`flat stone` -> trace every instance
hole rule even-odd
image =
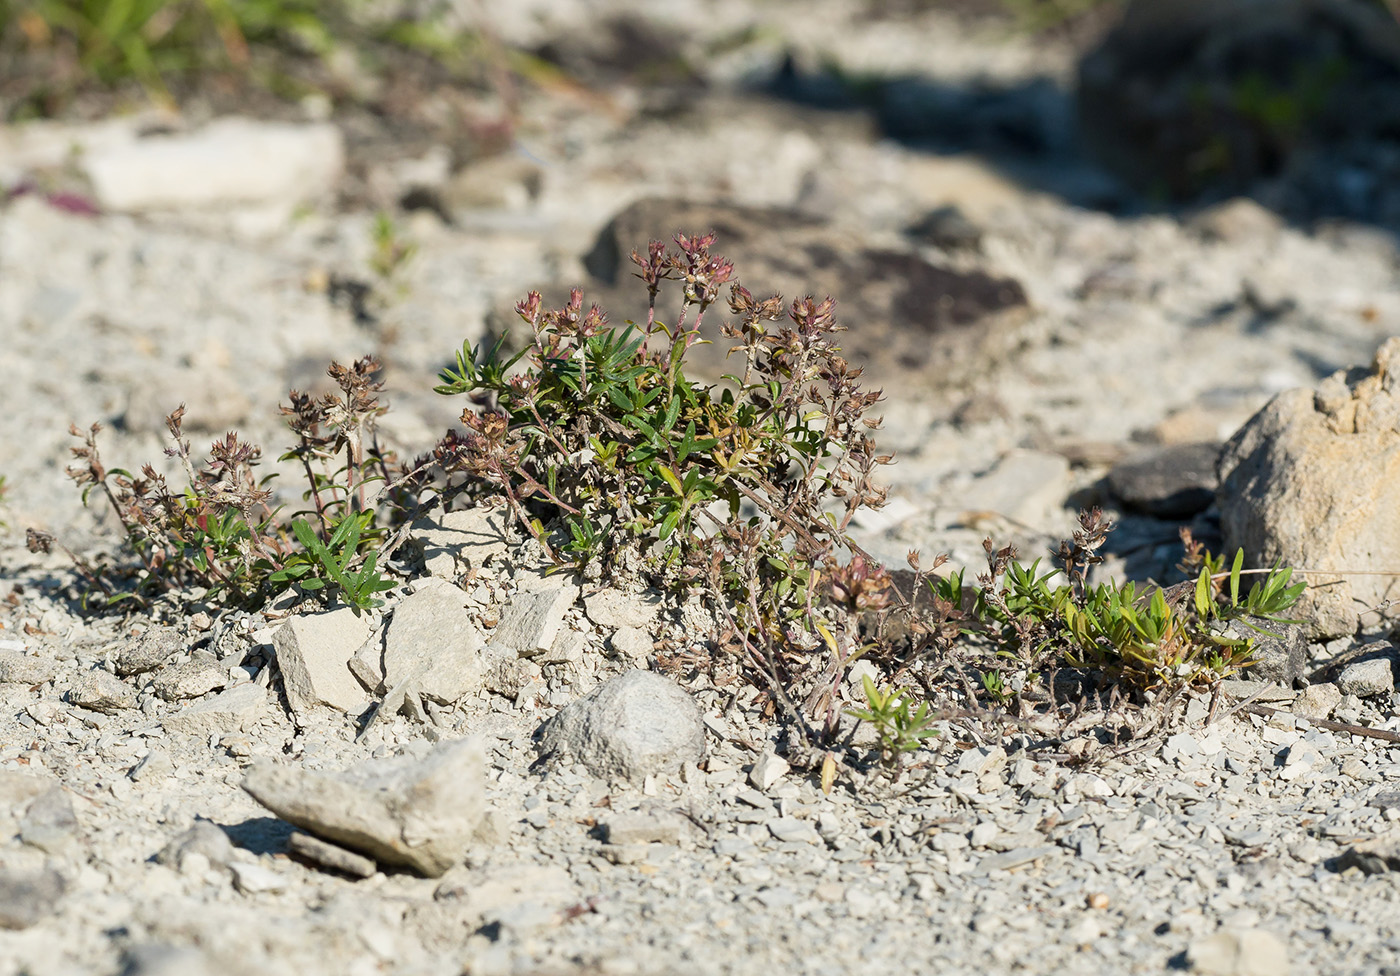
[[[385,677],[383,660],[384,652],[384,632],[382,628],[375,631],[355,653],[347,663],[349,670],[369,693],[376,695],[383,694]]]
[[[1055,845],[1044,845],[1034,847],[1020,848],[987,856],[977,863],[971,873],[978,875],[986,874],[998,870],[1009,870],[1055,854],[1061,849]]]
[[[1217,480],[1215,468],[1222,446],[1219,442],[1202,442],[1154,448],[1133,455],[1114,466],[1107,476],[1108,488],[1128,508],[1160,519],[1185,519],[1206,509],[1213,503]]]
[[[288,839],[288,850],[291,854],[326,868],[352,877],[365,878],[373,876],[378,868],[373,860],[338,845],[327,842],[309,834],[298,831],[292,833]]]
[[[445,876],[434,892],[435,900],[451,905],[455,916],[474,921],[483,920],[489,914],[528,904],[545,904],[561,910],[578,899],[577,886],[566,867],[556,864],[541,865],[523,861],[483,870],[470,870],[464,867],[457,868]]]
[[[366,855],[381,864],[408,868],[428,877],[440,876],[464,857],[485,814],[485,762],[483,744],[474,738],[439,744],[424,760],[401,757],[368,761],[336,774],[265,762],[254,765],[245,778],[242,788],[276,815],[315,836]]]
[[[104,209],[130,211],[192,207],[208,208],[234,203],[291,205],[327,193],[337,182],[344,165],[343,139],[336,125],[325,123],[302,124],[227,117],[215,120],[194,132],[154,135],[123,144],[97,147],[79,161]]]
[[[1278,976],[1289,971],[1287,946],[1280,938],[1267,931],[1253,928],[1240,929],[1225,929],[1191,943],[1187,951],[1187,961],[1191,971],[1205,976]]]
[[[1296,699],[1297,692],[1276,682],[1260,679],[1238,678],[1227,678],[1221,681],[1221,690],[1236,701],[1249,700],[1257,702],[1287,702]]]
[[[579,597],[579,587],[562,575],[538,578],[530,588],[523,588],[516,593],[508,606],[504,608],[500,622],[492,635],[492,642],[517,648],[522,656],[532,656],[549,651],[562,623],[564,614]]]
[[[166,730],[205,736],[217,733],[249,731],[267,714],[270,699],[267,692],[255,683],[245,682],[212,697],[187,706],[178,713],[164,718],[161,723]]]
[[[63,878],[56,870],[46,866],[38,870],[14,870],[0,867],[0,929],[17,930],[28,928],[52,914],[66,888]]]
[[[95,711],[111,714],[136,706],[136,695],[133,689],[119,678],[103,670],[98,669],[86,672],[74,682],[68,693],[69,703]]]
[[[285,891],[289,884],[289,880],[281,874],[257,863],[247,863],[235,861],[229,865],[236,888],[245,895],[253,895]]]
[[[600,627],[615,629],[626,627],[649,628],[654,624],[662,604],[662,594],[654,590],[649,590],[639,594],[627,593],[614,588],[601,588],[584,593],[583,600],[588,618]]]
[[[116,655],[113,664],[116,673],[123,677],[153,671],[188,651],[188,643],[180,632],[166,627],[152,627],[132,642],[124,645]]]
[[[347,606],[329,612],[291,618],[276,631],[273,641],[289,705],[294,714],[303,715],[320,706],[327,706],[352,714],[359,714],[369,706],[368,696],[350,670],[348,662],[369,636],[369,622]]]
[[[482,655],[485,639],[466,605],[466,595],[452,583],[436,579],[421,581],[415,591],[396,606],[386,630],[383,661],[386,686],[396,689],[412,681],[418,682],[424,694],[440,702],[451,703],[482,688],[486,663]]]
[[[25,685],[36,685],[52,679],[55,673],[55,663],[50,660],[10,649],[1,649],[0,654],[0,684],[9,683]]]
[[[676,814],[658,811],[638,811],[612,815],[600,825],[607,844],[618,845],[646,844],[655,842],[676,845],[684,839],[688,821]]]
[[[202,660],[192,660],[161,668],[153,682],[153,689],[158,696],[167,701],[176,701],[194,699],[226,686],[229,680],[227,672],[217,664]]]
[[[510,516],[506,507],[474,508],[421,519],[413,523],[411,537],[422,552],[428,574],[453,581],[467,569],[481,569],[489,560],[506,552],[509,544],[508,528]]]
[[[491,642],[483,649],[482,656],[486,665],[482,685],[489,690],[513,699],[519,696],[524,689],[542,680],[542,669],[536,661],[522,658],[514,648],[501,646]]]
[[[1357,662],[1346,666],[1337,677],[1336,686],[1341,695],[1355,695],[1361,698],[1392,694],[1395,688],[1392,664],[1388,657],[1381,657]]]
[[[173,763],[168,753],[160,749],[151,749],[131,770],[129,775],[133,782],[148,782],[155,781],[171,773],[174,768]]]
[[[690,696],[671,680],[652,672],[633,670],[600,685],[582,699],[565,707],[541,728],[540,754],[580,762],[596,776],[641,780],[646,776],[674,770],[683,763],[700,761],[705,751],[704,729],[699,710]]]

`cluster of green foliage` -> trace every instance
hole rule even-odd
[[[737,369],[713,385],[686,375],[686,352],[702,339],[702,324],[734,267],[709,251],[714,237],[677,235],[675,252],[658,242],[632,256],[650,296],[645,321],[614,326],[575,289],[564,306],[549,310],[535,292],[516,306],[530,333],[516,354],[464,345],[436,392],[470,399],[456,428],[420,459],[401,467],[377,447],[378,363],[369,357],[328,371],[341,392],[315,397],[294,391],[283,413],[297,442],[278,460],[301,467],[308,507],[285,520],[270,504],[269,478],[256,476],[260,451],[229,433],[198,465],[181,433],[182,407],[167,422],[188,485],[177,493],[148,465],[140,475],[102,465],[93,426],[73,453],[82,462],[69,470],[87,499],[98,489],[108,498],[138,559],[130,589],[117,593],[100,570],[79,564],[110,601],[198,585],[226,603],[256,604],[290,587],[365,611],[390,584],[382,568],[400,534],[386,530],[457,500],[503,499],[514,520],[559,567],[593,579],[633,579],[704,594],[726,628],[712,643],[769,690],[810,744],[825,753],[823,784],[830,784],[842,709],[840,688],[854,660],[867,655],[899,678],[898,687],[864,681],[865,706],[846,712],[875,726],[881,759],[894,767],[932,735],[939,714],[909,690],[917,680],[929,693],[952,668],[971,700],[977,675],[987,701],[1019,710],[1031,689],[1055,705],[1054,671],[1076,667],[1132,694],[1207,685],[1250,665],[1255,641],[1240,631],[1281,617],[1304,589],[1278,566],[1247,588],[1241,552],[1229,568],[1186,537],[1189,581],[1169,588],[1088,580],[1112,526],[1098,511],[1085,512],[1048,571],[986,541],[987,569],[968,585],[961,571],[939,576],[910,553],[915,589],[907,597],[847,533],[854,514],[884,501],[874,475],[891,457],[878,452],[870,434],[880,423],[867,414],[883,397],[860,386],[860,371],[840,357],[832,301],[758,299],[733,282],[726,303],[735,317],[718,331],[732,342]],[[681,292],[674,319],[659,318],[656,298],[665,283]],[[886,623],[902,617],[904,637],[887,637]]]
[[[172,490],[167,478],[148,464],[138,473],[104,465],[96,441],[102,425],[71,432],[83,442],[71,450],[78,462],[67,471],[81,488],[84,505],[99,490],[119,520],[138,565],[114,581],[112,573],[79,560],[79,567],[106,604],[129,600],[143,602],[155,594],[192,587],[202,587],[206,601],[255,606],[291,587],[335,597],[359,612],[380,604],[374,595],[392,586],[376,567],[376,510],[366,497],[366,486],[387,477],[389,460],[373,444],[373,421],[385,410],[378,403],[377,361],[367,356],[348,367],[334,362],[328,371],[342,392],[317,398],[292,390],[290,406],[281,408],[298,442],[279,460],[298,463],[308,479],[305,499],[315,507],[286,521],[270,503],[272,475],[256,475],[262,451],[231,433],[213,443],[207,459],[198,462],[182,432],[183,405],[166,418],[173,445],[166,454],[179,459],[187,483],[181,491]],[[47,549],[53,540],[31,530],[30,548]]]
[[[154,102],[170,104],[172,81],[212,77],[256,84],[288,97],[326,90],[334,73],[326,69],[337,56],[348,55],[370,72],[393,50],[424,57],[459,77],[474,77],[488,60],[487,39],[450,28],[435,6],[425,15],[385,17],[382,5],[357,0],[0,0],[0,65],[0,93],[9,93],[18,112],[52,113],[79,90],[136,82]]]
[[[548,311],[534,292],[516,308],[532,331],[527,346],[512,357],[465,346],[437,392],[493,404],[486,412],[469,407],[462,415],[463,432],[440,443],[434,458],[448,473],[467,472],[504,498],[544,548],[596,576],[639,570],[672,585],[705,586],[737,607],[745,634],[778,636],[789,625],[816,636],[812,569],[839,547],[853,549],[845,530],[856,510],[884,499],[871,476],[889,457],[877,453],[868,432],[879,424],[865,413],[882,395],[860,388],[859,372],[839,356],[831,301],[756,299],[739,285],[731,288],[728,304],[738,321],[723,328],[743,366],[716,387],[693,382],[685,373],[685,352],[701,339],[702,320],[733,272],[732,264],[709,253],[714,236],[676,236],[677,253],[654,241],[646,254],[632,253],[651,296],[646,322],[613,328],[597,305],[586,310],[576,289],[565,307]],[[683,294],[676,318],[666,323],[656,315],[657,293],[663,280],[676,280]]]

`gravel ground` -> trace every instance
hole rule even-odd
[[[765,41],[713,59],[704,96],[669,99],[622,81],[601,105],[561,91],[531,96],[515,155],[480,165],[450,224],[423,210],[400,221],[418,252],[388,284],[369,272],[372,213],[320,202],[288,221],[250,207],[81,216],[27,193],[0,206],[0,335],[7,349],[0,445],[5,543],[0,553],[0,647],[38,668],[0,682],[0,919],[30,919],[0,936],[0,973],[671,973],[844,972],[878,966],[942,972],[1400,973],[1399,875],[1348,868],[1347,849],[1400,828],[1400,745],[1292,718],[1240,712],[1205,725],[1209,700],[1191,700],[1168,733],[1084,765],[1032,729],[997,738],[953,721],[896,784],[873,773],[823,794],[814,777],[793,769],[768,783],[754,762],[785,747],[752,687],[683,677],[705,720],[707,759],[635,783],[607,782],[574,765],[539,761],[530,734],[561,707],[628,667],[577,607],[567,618],[585,637],[579,660],[546,664],[528,696],[483,691],[424,723],[398,716],[363,735],[342,713],[289,714],[266,637],[278,619],[165,606],[126,618],[78,613],[79,582],[65,557],[28,554],[23,532],[41,527],[84,554],[114,547],[113,521],[83,507],[64,476],[70,425],[104,421],[109,464],[158,459],[166,410],[186,400],[195,443],[235,426],[272,450],[282,444],[275,405],[289,386],[316,386],[328,360],[376,352],[386,361],[388,441],[407,454],[425,449],[461,408],[430,393],[433,374],[527,288],[588,280],[582,261],[603,225],[631,201],[652,195],[796,208],[871,246],[902,241],[902,228],[933,208],[954,202],[982,233],[977,256],[922,244],[920,254],[1017,279],[1030,299],[1009,351],[952,382],[917,370],[887,378],[885,445],[898,450],[889,510],[861,524],[863,542],[893,561],[912,545],[976,567],[986,533],[1037,552],[1069,527],[1077,503],[1111,500],[1101,482],[1110,465],[1145,445],[1224,439],[1275,393],[1369,358],[1400,321],[1397,251],[1390,235],[1358,223],[1299,229],[1244,200],[1192,214],[1116,216],[1071,202],[1107,180],[1068,153],[1012,164],[969,153],[935,154],[881,137],[858,112],[818,110],[746,90],[744,80],[777,57]],[[426,755],[437,739],[487,737],[487,796],[496,837],[439,880],[383,871],[357,881],[288,858],[288,828],[239,788],[252,762],[270,758],[333,771],[370,757]],[[802,57],[830,54],[849,70],[916,71],[950,84],[1064,83],[1076,52],[1063,40],[1031,41],[935,13],[860,20],[844,5],[773,4],[755,13]],[[83,686],[156,625],[178,634],[177,664],[211,668],[220,683],[167,701],[143,675],[123,679],[132,707],[85,708]],[[210,687],[267,687],[276,702],[242,728],[197,735],[164,727]],[[1161,572],[1174,561],[1175,524],[1125,513],[1112,569]],[[1338,721],[1400,730],[1392,694],[1344,700]],[[374,282],[373,322],[330,298],[340,279]],[[608,824],[636,810],[649,825],[638,843],[605,843]],[[178,844],[198,818],[218,824],[234,846]],[[64,800],[14,818],[37,782],[58,782]],[[653,636],[686,637],[694,622],[672,607]],[[501,604],[519,565],[506,566],[482,606]],[[715,17],[721,27],[741,26],[739,7]]]

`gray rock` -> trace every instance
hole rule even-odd
[[[288,702],[294,714],[302,715],[319,706],[325,705],[356,715],[368,708],[368,697],[350,670],[348,662],[369,636],[370,623],[350,608],[344,607],[333,611],[291,618],[277,630],[273,640]]]
[[[541,729],[540,749],[543,755],[574,759],[598,776],[640,780],[646,776],[675,769],[684,762],[699,761],[704,755],[705,741],[700,712],[689,695],[669,679],[647,671],[633,670],[606,682],[550,719]]]
[[[1255,664],[1246,670],[1248,677],[1255,680],[1274,682],[1287,690],[1305,672],[1308,659],[1308,643],[1304,625],[1282,623],[1262,618],[1246,617],[1230,622],[1226,629],[1227,635],[1240,639],[1252,639]]]
[[[650,590],[640,594],[629,593],[613,588],[601,588],[584,593],[583,598],[586,613],[589,619],[601,627],[615,629],[624,627],[649,628],[653,625],[661,608],[663,596],[658,591]]]
[[[542,680],[542,668],[535,661],[522,658],[516,650],[493,642],[484,647],[483,655],[486,665],[482,685],[489,690],[513,699],[518,697],[527,687]]]
[[[46,866],[38,870],[24,871],[0,867],[0,929],[17,930],[31,927],[52,913],[67,887],[63,878],[56,870]]]
[[[1218,442],[1204,442],[1155,448],[1135,454],[1114,466],[1107,476],[1109,489],[1128,508],[1160,519],[1185,519],[1207,509],[1214,500],[1217,483],[1216,466],[1222,447]]]
[[[166,701],[177,701],[198,698],[212,691],[224,688],[229,680],[226,670],[216,664],[202,660],[191,660],[162,668],[153,680],[153,687],[156,694]]]
[[[527,581],[503,610],[500,622],[492,635],[492,642],[515,648],[524,656],[533,656],[550,650],[562,623],[564,614],[579,597],[579,587],[562,574],[549,576],[525,577]]]
[[[1392,662],[1389,657],[1380,657],[1361,661],[1346,666],[1337,677],[1336,686],[1341,695],[1355,695],[1362,698],[1391,694],[1395,688]]]
[[[992,273],[932,263],[910,250],[897,250],[865,242],[810,215],[787,210],[700,203],[670,199],[645,199],[628,206],[604,228],[584,264],[601,286],[589,292],[606,308],[629,308],[636,294],[629,255],[633,248],[644,250],[649,240],[669,241],[679,229],[700,234],[712,229],[718,235],[713,251],[733,261],[754,296],[840,296],[838,314],[843,321],[861,324],[842,337],[843,356],[889,384],[916,377],[946,381],[955,373],[978,366],[1008,350],[1029,306],[1021,283]],[[719,334],[718,319],[704,337],[714,345],[693,347],[687,354],[687,368],[717,376],[733,369],[724,359],[732,343]]]
[[[652,843],[679,844],[685,837],[688,822],[678,814],[660,811],[637,811],[612,815],[600,825],[606,843],[614,845],[627,845]]]
[[[327,773],[264,762],[253,766],[243,783],[244,789],[279,817],[322,839],[365,854],[381,864],[408,868],[430,877],[438,877],[463,858],[485,813],[485,759],[481,741],[470,739],[441,744],[424,759],[395,758],[369,761],[339,773]]]
[[[52,661],[19,651],[8,649],[0,649],[0,684],[9,683],[27,685],[36,685],[51,679],[55,673],[55,665]]]
[[[161,627],[152,627],[133,642],[125,645],[118,652],[113,662],[116,673],[122,677],[153,671],[187,651],[187,642],[180,633],[172,629]]]
[[[166,730],[205,736],[216,733],[247,731],[257,724],[268,711],[270,700],[266,691],[252,681],[238,685],[211,698],[193,703],[178,713],[164,718],[162,724]]]
[[[945,205],[933,209],[904,229],[905,235],[917,242],[952,251],[981,251],[983,231],[955,205]]]
[[[128,211],[193,207],[209,208],[235,203],[292,205],[325,194],[336,184],[344,165],[343,140],[337,127],[329,123],[302,124],[224,117],[194,132],[149,136],[127,144],[99,147],[82,157],[81,164],[103,208]]]
[[[1400,417],[1400,400],[1393,391],[1400,339],[1391,339],[1377,352],[1371,370],[1354,369],[1333,374],[1315,390],[1295,390],[1279,394],[1228,442],[1221,457],[1218,499],[1226,552],[1243,547],[1249,566],[1266,568],[1277,561],[1294,566],[1340,568],[1367,575],[1336,578],[1309,576],[1310,587],[1291,615],[1308,618],[1313,638],[1349,637],[1358,627],[1357,605],[1380,607],[1384,615],[1394,586],[1392,556],[1400,547],[1400,443],[1393,434]]]
[[[237,890],[246,895],[255,895],[285,891],[289,885],[289,880],[286,876],[259,863],[249,863],[236,861],[229,864],[234,884]]]
[[[123,681],[108,672],[99,669],[89,671],[80,676],[69,690],[68,699],[72,704],[95,711],[111,714],[136,706],[136,695],[133,689]]]
[[[19,836],[23,843],[51,854],[57,854],[73,845],[79,824],[68,792],[60,786],[53,786],[30,802],[19,823]]]
[[[507,508],[474,508],[420,519],[413,524],[411,538],[422,553],[429,575],[454,580],[467,569],[480,569],[491,559],[504,553],[509,545],[508,527],[510,518]]]
[[[1289,962],[1286,942],[1271,933],[1260,929],[1246,928],[1242,929],[1225,929],[1191,943],[1187,951],[1187,961],[1191,971],[1206,976],[1278,976],[1289,971]]]
[[[485,640],[472,615],[466,608],[466,596],[455,584],[436,579],[421,581],[416,590],[397,605],[386,630],[383,661],[386,687],[396,689],[417,681],[423,693],[441,702],[451,703],[481,688],[486,666],[482,653]]]
[[[193,825],[169,841],[155,856],[156,862],[175,870],[182,870],[187,859],[192,855],[199,855],[210,865],[218,867],[228,867],[234,859],[235,849],[226,832],[213,822],[197,818]]]
[[[289,853],[329,869],[352,877],[365,878],[373,876],[377,870],[375,861],[338,845],[329,843],[309,834],[297,831],[292,833],[288,839],[288,849]]]

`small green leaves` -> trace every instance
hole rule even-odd
[[[867,703],[866,709],[850,708],[845,711],[852,716],[871,723],[879,736],[882,752],[888,761],[893,761],[898,755],[919,748],[925,739],[939,734],[938,730],[932,727],[936,717],[932,715],[927,702],[919,702],[916,708],[908,691],[899,687],[890,686],[883,689],[877,687],[868,675],[862,675],[862,684]]]
[[[376,555],[371,551],[355,569],[354,564],[360,560],[360,543],[372,517],[369,513],[359,514],[351,513],[335,523],[330,537],[324,544],[310,523],[301,518],[292,523],[293,532],[305,551],[290,558],[282,569],[272,574],[269,579],[273,586],[283,588],[294,584],[311,593],[331,585],[357,614],[383,603],[373,598],[374,594],[392,588],[393,582],[384,579],[376,568]]]

